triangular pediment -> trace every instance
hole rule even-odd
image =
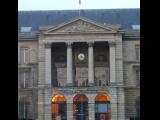
[[[116,30],[106,25],[100,24],[88,19],[81,17],[79,17],[75,19],[65,23],[59,25],[55,27],[52,27],[45,31],[44,34],[56,34],[71,33],[115,33],[116,31]]]

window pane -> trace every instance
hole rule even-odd
[[[28,63],[29,61],[29,53],[28,49],[25,49],[25,63]]]
[[[29,71],[25,72],[25,86],[28,87],[29,87],[29,72],[27,72]]]
[[[136,60],[139,61],[140,59],[140,48],[135,48],[136,52],[135,50],[136,54]]]
[[[20,84],[20,87],[23,88],[24,88],[24,72],[20,72],[19,76],[20,74],[20,82],[19,80]]]
[[[18,118],[21,119],[28,119],[29,117],[29,102],[28,102],[23,99],[19,101],[19,109],[18,107],[19,111],[19,115]]]
[[[20,72],[19,76],[20,75],[19,79],[20,77],[20,82],[19,80],[20,84],[20,87],[23,88],[27,88],[29,85],[29,72],[27,71],[22,71],[24,72]]]
[[[139,85],[140,81],[140,70],[138,69],[136,69],[136,77],[137,85]]]
[[[29,52],[28,48],[21,48],[20,51],[20,61],[22,64],[30,62],[29,61]]]
[[[20,63],[24,64],[22,63],[24,63],[24,50],[22,48],[20,51]]]

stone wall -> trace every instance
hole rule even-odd
[[[18,43],[18,103],[23,98],[27,99],[29,103],[29,110],[28,108],[29,114],[29,118],[32,119],[36,119],[38,118],[37,109],[38,106],[37,105],[38,94],[37,92],[38,74],[38,43],[37,39],[31,38],[33,39],[27,40],[22,39],[24,38],[19,38]],[[20,53],[21,47],[29,48],[28,49],[29,53],[28,58],[29,56],[29,62],[25,64],[21,64],[20,59]],[[25,81],[29,83],[28,87],[24,88],[23,89],[20,85],[20,72],[22,72],[23,71],[28,71],[29,73],[28,81]],[[19,112],[20,114],[20,111]]]
[[[126,119],[130,119],[128,118],[132,117],[136,115],[136,113],[135,106],[136,108],[135,102],[137,97],[140,96],[140,87],[136,80],[135,67],[139,67],[140,69],[140,62],[138,61],[136,61],[135,51],[135,47],[136,45],[140,45],[140,39],[138,38],[132,39],[134,38],[130,39],[132,38],[129,39],[125,38],[125,40],[123,42],[123,56],[124,60],[123,63],[124,63],[123,67],[124,75],[125,91],[125,107]]]

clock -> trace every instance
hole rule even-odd
[[[85,55],[83,53],[79,53],[81,54],[78,54],[78,59],[81,61],[85,59]]]

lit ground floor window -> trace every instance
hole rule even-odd
[[[60,94],[53,96],[52,101],[51,110],[52,108],[52,120],[67,120],[67,111],[66,113],[67,108],[66,105],[67,107],[66,100],[66,99],[64,95]]]
[[[111,107],[110,102],[111,100],[109,96],[105,93],[99,93],[95,98],[95,103],[93,103],[95,107],[94,109],[95,115],[95,120],[110,120],[111,118]],[[89,101],[88,97],[84,94],[78,94],[73,97],[73,102],[72,106],[73,110],[73,120],[89,120],[89,105],[88,101]],[[67,101],[66,97],[62,94],[57,94],[53,96],[51,101],[52,101],[51,107],[52,113],[52,120],[67,120]]]
[[[110,106],[111,108],[110,103],[110,99],[108,95],[104,93],[100,93],[102,94],[98,94],[95,99],[95,120],[110,120]]]
[[[88,115],[88,99],[86,95],[82,94],[80,94],[76,95],[73,99],[73,120],[88,120],[89,116]]]

